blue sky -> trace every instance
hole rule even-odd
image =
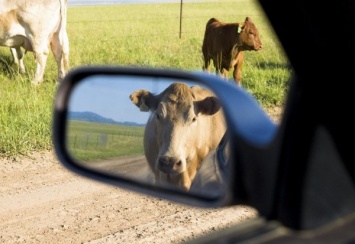
[[[158,94],[166,88],[170,84],[177,81],[176,80],[147,77],[149,78],[121,76],[110,76],[98,75],[87,78],[78,85],[75,89],[69,103],[69,111],[78,112],[94,112],[104,117],[113,119],[120,122],[126,121],[140,123],[146,123],[150,112],[142,112],[133,104],[129,98],[129,95],[136,90],[143,89],[149,90],[151,93]]]

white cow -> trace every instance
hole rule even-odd
[[[155,176],[156,184],[174,186],[184,190],[189,190],[201,162],[211,150],[216,148],[226,130],[226,126],[222,109],[218,100],[212,92],[197,86],[190,87],[183,83],[174,83],[159,94],[155,95],[146,90],[141,89],[134,92],[130,95],[131,101],[142,111],[150,111],[152,112],[145,128],[144,139],[144,145],[145,155],[149,165]]]
[[[44,72],[49,52],[50,46],[58,67],[58,81],[63,79],[69,67],[69,42],[66,30],[67,6],[67,0],[0,0],[0,46],[5,46],[10,47],[15,63],[18,63],[21,74],[25,72],[25,68],[23,64],[23,55],[21,47],[28,51],[33,52],[36,62],[36,69],[35,76],[31,83],[37,84],[43,81]]]

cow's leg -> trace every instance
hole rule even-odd
[[[233,77],[236,83],[240,86],[242,85],[242,80],[241,82],[242,77],[241,72],[241,66],[235,65],[233,73]]]
[[[215,68],[215,72],[218,77],[219,74],[220,76],[219,59],[217,54],[214,58],[213,56],[213,64]]]
[[[215,67],[215,71],[216,75],[222,78],[225,78],[223,70],[223,59],[222,52],[218,53],[217,53],[214,58],[213,61]]]
[[[211,60],[207,53],[203,52],[204,65],[202,69],[203,69],[203,71],[210,73],[210,60]]]
[[[48,37],[36,36],[36,38],[28,39],[27,38],[24,44],[26,50],[31,51],[34,53],[34,57],[36,61],[36,70],[34,79],[31,82],[36,85],[42,82],[43,81],[44,73],[48,56],[49,52],[49,42]]]
[[[236,62],[234,66],[233,77],[234,79],[240,87],[242,84],[242,68],[244,60],[243,53],[244,52],[239,52],[238,56],[237,54]]]
[[[48,56],[48,49],[46,53],[46,51],[42,52],[34,52],[34,56],[36,61],[36,71],[34,79],[33,78],[32,83],[36,85],[42,82],[43,80],[44,72]]]
[[[64,77],[69,67],[69,42],[67,34],[64,30],[63,32],[58,33],[54,33],[52,37],[51,43],[51,49],[55,59],[57,63],[58,71],[58,81],[61,81]]]
[[[19,72],[23,74],[26,73],[25,64],[24,66],[23,58],[24,56],[22,51],[20,47],[11,47],[10,50],[12,54],[14,61],[14,63],[18,66],[19,70]]]
[[[224,79],[228,80],[229,71],[227,69],[223,69],[223,75],[222,75]]]

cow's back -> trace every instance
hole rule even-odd
[[[62,80],[68,69],[69,65],[69,42],[66,30],[67,14],[67,0],[2,0],[0,3],[0,45],[15,48],[17,53],[21,47],[28,51],[34,52],[34,56],[37,64],[36,73],[32,83],[37,84],[43,80],[44,71],[48,54],[51,49],[58,66],[58,80]],[[23,55],[18,54],[19,58]]]
[[[22,46],[26,51],[41,52],[47,52],[48,46],[53,34],[63,32],[66,36],[67,8],[67,0],[2,0],[0,3],[0,24],[1,28],[0,33],[0,40],[1,44],[6,46],[10,43],[9,39],[15,40],[11,47]],[[22,45],[18,45],[19,42]]]
[[[238,38],[237,35],[238,23],[226,23],[222,22],[215,18],[211,18],[206,25],[205,33],[203,42],[202,51],[207,55],[211,57],[215,56],[216,54],[221,52],[227,54],[229,54],[231,50],[235,44],[236,39]]]

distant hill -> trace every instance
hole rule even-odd
[[[109,118],[106,118],[102,116],[92,112],[69,112],[69,119],[72,120],[84,121],[91,122],[107,124],[114,124],[132,126],[145,126],[145,124],[141,124],[133,122],[129,122],[125,121],[123,122],[119,122]]]

